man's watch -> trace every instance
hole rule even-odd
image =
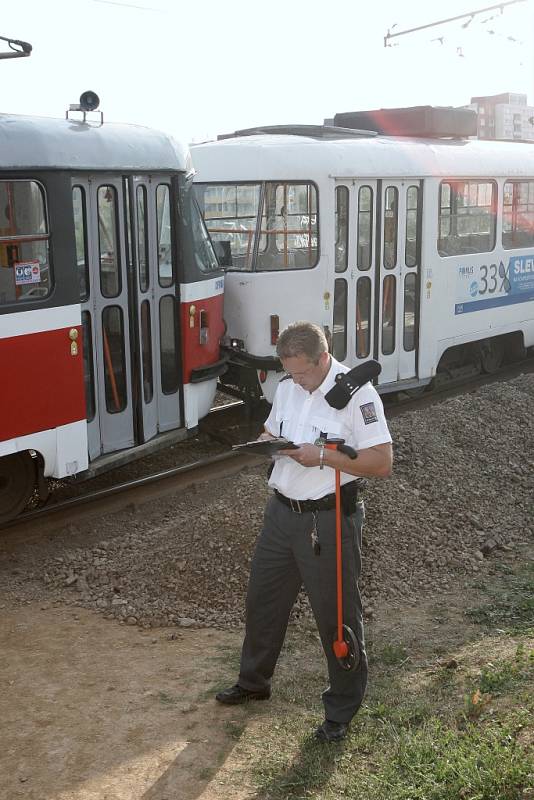
[[[315,440],[314,444],[320,448],[319,459],[319,467],[321,471],[324,467],[324,455],[326,440],[322,437]]]

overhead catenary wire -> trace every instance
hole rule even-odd
[[[469,18],[469,23],[477,15],[498,9],[503,13],[505,7],[521,3],[527,2],[527,0],[508,0],[502,3],[467,12],[463,14],[425,24],[405,30],[391,33],[389,29],[387,33],[384,37],[384,47],[393,47],[389,43],[391,39],[430,28],[439,26],[448,23],[462,19]]]

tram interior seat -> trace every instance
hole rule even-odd
[[[503,247],[506,249],[511,249],[530,248],[534,246],[534,230],[516,230],[507,232],[503,231],[502,237]]]
[[[486,233],[482,234],[474,234],[463,236],[453,236],[439,238],[438,249],[439,253],[442,257],[492,252],[494,248],[494,237],[493,233]]]

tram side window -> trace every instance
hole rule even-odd
[[[359,270],[367,270],[371,267],[372,253],[373,213],[373,191],[371,187],[367,186],[361,186],[358,193],[358,235],[357,258],[357,266]]]
[[[257,262],[257,271],[312,268],[316,265],[318,258],[318,234],[317,189],[312,183],[271,183],[265,184]]]
[[[406,266],[411,268],[418,266],[419,250],[418,235],[419,187],[415,186],[409,186],[406,193],[406,225],[405,262]]]
[[[166,295],[161,297],[159,306],[160,328],[160,366],[161,386],[164,394],[170,394],[174,393],[178,390],[179,382],[179,378],[178,349],[176,335],[176,311],[175,298],[171,295]]]
[[[443,257],[493,251],[495,243],[497,191],[494,181],[444,181],[440,188],[440,198],[438,252]]]
[[[216,252],[222,267],[245,271],[252,270],[255,239],[261,191],[261,184],[232,184],[195,184],[195,194]]]
[[[503,197],[503,223],[502,244],[505,249],[521,248],[534,246],[534,181],[510,181],[505,183]]]
[[[415,350],[415,323],[416,317],[415,313],[416,293],[416,273],[412,272],[405,275],[404,286],[403,333],[403,346],[405,351],[409,352]]]
[[[136,190],[137,247],[139,282],[140,291],[144,293],[149,289],[149,262],[147,220],[147,191],[145,185],[139,185]]]
[[[165,184],[161,184],[157,186],[156,195],[157,220],[158,242],[158,271],[159,283],[161,287],[167,288],[173,285],[174,280],[172,254],[171,223],[170,200],[170,193],[169,186]]]
[[[102,295],[107,298],[117,297],[121,291],[121,280],[117,233],[117,199],[115,186],[107,185],[98,187],[97,202],[98,206],[99,238],[100,279]]]
[[[107,306],[102,313],[102,326],[105,386],[105,394],[107,411],[111,414],[123,411],[127,404],[127,390],[123,311],[120,306]]]
[[[85,386],[86,410],[87,421],[90,422],[94,419],[95,413],[95,385],[93,367],[94,361],[93,356],[92,333],[92,325],[90,311],[82,311],[81,319],[82,321],[83,346],[84,388]]]
[[[371,308],[371,281],[369,277],[362,277],[357,280],[356,295],[356,356],[360,359],[369,357],[370,352],[370,330]]]
[[[348,263],[348,242],[349,208],[349,191],[347,186],[337,186],[335,192],[335,230],[336,234],[335,245],[335,272],[343,272],[347,269]]]
[[[143,394],[145,403],[151,403],[153,396],[153,384],[152,351],[151,321],[150,304],[148,300],[143,300],[141,307],[141,341],[142,363],[142,374]]]
[[[334,358],[342,362],[346,358],[347,352],[347,283],[345,279],[335,279],[333,319],[333,328],[332,351]]]
[[[86,300],[89,296],[89,275],[87,245],[87,228],[86,205],[85,191],[83,187],[74,185],[72,194],[75,230],[76,258],[79,287],[79,297],[82,302]]]
[[[398,188],[390,186],[385,190],[384,215],[384,250],[383,261],[385,269],[391,269],[395,267],[397,262],[397,241],[398,219]]]
[[[50,266],[49,239],[46,215],[44,189],[35,181],[21,180],[19,181],[0,181],[0,305],[46,298],[52,289]]]
[[[389,355],[393,353],[395,349],[396,305],[396,283],[394,275],[388,275],[383,282],[382,313],[382,354]]]

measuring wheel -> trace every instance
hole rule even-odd
[[[358,668],[360,661],[360,648],[356,637],[352,629],[344,623],[342,629],[343,640],[339,641],[336,636],[333,647],[334,653],[341,668],[347,671],[351,671]]]
[[[0,524],[3,524],[15,518],[26,506],[35,487],[36,473],[34,461],[28,451],[11,454],[0,459]]]

